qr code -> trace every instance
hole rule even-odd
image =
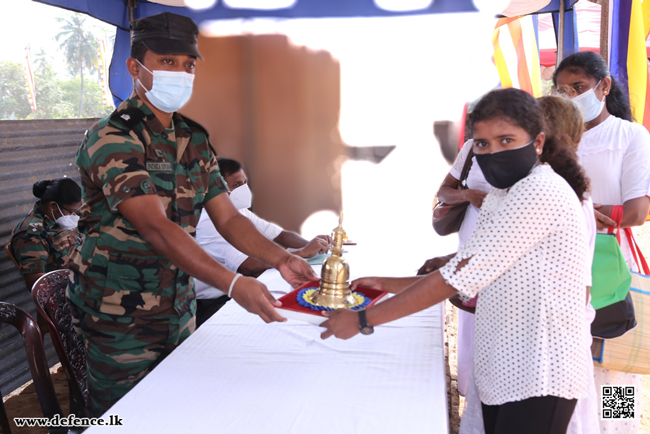
[[[601,385],[601,419],[635,419],[635,404],[636,386],[617,386]]]

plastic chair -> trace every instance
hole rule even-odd
[[[21,309],[8,303],[0,302],[0,324],[5,323],[13,325],[21,334],[25,343],[28,362],[43,415],[48,418],[52,418],[56,415],[64,416],[55,393],[44,349],[41,332],[32,317]],[[3,433],[10,433],[8,418],[3,405],[0,414],[0,427]],[[68,429],[60,428],[51,428],[49,433],[67,433]]]
[[[66,269],[53,271],[41,276],[35,283],[32,289],[32,296],[40,316],[44,319],[50,334],[59,359],[68,380],[70,400],[70,412],[80,416],[85,414],[85,406],[88,396],[85,349],[79,336],[73,326],[69,303],[66,294],[70,271]]]

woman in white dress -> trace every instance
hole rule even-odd
[[[492,187],[486,180],[474,156],[472,156],[471,167],[466,180],[467,189],[460,189],[460,183],[461,173],[473,144],[469,139],[462,148],[448,174],[437,193],[438,200],[451,205],[469,202],[464,218],[458,233],[458,251],[466,244],[474,230],[483,200]],[[473,362],[474,350],[474,314],[461,309],[458,313],[458,368],[457,379],[459,392],[462,396],[466,395]],[[428,274],[446,263],[440,257],[436,267],[430,267],[425,270]],[[445,259],[451,259],[452,255]]]
[[[644,127],[632,121],[629,99],[614,78],[610,74],[606,64],[601,56],[592,52],[579,52],[569,56],[561,62],[554,75],[554,83],[559,90],[568,94],[579,106],[583,113],[586,130],[579,145],[578,156],[591,182],[591,193],[594,204],[594,211],[599,232],[606,232],[613,205],[623,205],[624,211],[621,227],[639,226],[644,223],[650,209],[650,136]],[[636,405],[640,407],[641,376],[595,368],[595,380],[599,399],[602,385],[616,384],[637,386]],[[632,434],[638,431],[639,417],[633,420],[625,419],[600,421],[601,433]],[[625,237],[621,237],[621,249],[630,269],[636,270],[636,265]]]
[[[476,308],[475,378],[481,402],[486,433],[565,433],[578,398],[587,396],[588,364],[585,355],[588,348],[583,338],[586,331],[584,317],[586,274],[589,259],[588,234],[580,202],[587,190],[586,181],[576,183],[577,191],[539,159],[544,145],[542,110],[533,97],[518,89],[504,89],[488,93],[477,105],[470,118],[476,160],[487,181],[495,187],[484,199],[475,229],[465,246],[442,269],[423,277],[401,278],[364,278],[353,282],[353,290],[358,284],[377,287],[399,294],[360,313],[346,310],[325,313],[323,339],[332,336],[347,339],[362,331],[367,334],[376,326],[418,311],[457,294],[467,301],[481,291]],[[573,160],[576,176],[581,169]]]

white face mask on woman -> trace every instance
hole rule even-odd
[[[69,230],[76,228],[78,224],[80,217],[74,214],[67,215],[63,215],[62,211],[58,204],[56,204],[57,207],[62,216],[55,220],[52,210],[52,217],[55,221],[62,229]]]
[[[601,102],[595,94],[595,90],[602,81],[602,78],[596,85],[595,87],[579,95],[572,98],[572,101],[578,105],[583,114],[584,122],[588,122],[596,118],[602,111],[605,104],[605,95]]]
[[[140,85],[146,91],[145,95],[156,108],[166,113],[172,113],[177,111],[187,103],[191,96],[193,87],[194,75],[183,71],[173,71],[157,70],[151,71],[145,67],[138,61],[142,68],[151,74],[153,77],[151,90],[147,90],[139,79],[137,80]]]
[[[245,209],[249,208],[252,204],[252,193],[249,188],[248,184],[244,184],[231,191],[230,198],[234,206],[238,209]]]

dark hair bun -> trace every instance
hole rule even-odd
[[[53,182],[50,180],[40,180],[33,184],[33,194],[35,197],[40,199],[43,195],[47,189],[47,187]]]

